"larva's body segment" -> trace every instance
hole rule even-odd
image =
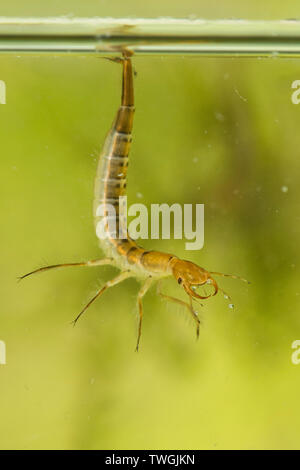
[[[46,266],[35,270],[21,277],[22,279],[32,274],[55,268],[70,266],[94,266],[113,265],[121,271],[115,278],[107,282],[88,303],[75,319],[74,325],[92,303],[109,288],[130,277],[134,277],[144,282],[137,297],[139,315],[138,334],[136,350],[138,350],[141,333],[143,311],[142,299],[154,281],[158,281],[166,277],[173,276],[178,283],[182,285],[189,298],[189,303],[161,293],[159,281],[158,288],[158,292],[163,298],[177,303],[187,308],[196,324],[197,338],[199,334],[200,322],[192,304],[192,298],[203,299],[216,295],[219,290],[226,294],[217,284],[211,274],[236,278],[239,277],[215,272],[210,272],[189,261],[183,260],[171,254],[155,251],[146,251],[127,235],[127,230],[119,237],[121,225],[121,211],[119,205],[119,198],[126,195],[127,175],[129,155],[132,139],[132,130],[134,115],[133,73],[131,60],[128,55],[124,54],[122,59],[110,59],[123,64],[122,100],[111,128],[105,140],[99,160],[95,182],[93,211],[96,229],[101,221],[106,237],[104,238],[99,237],[101,246],[106,258],[82,262]],[[215,289],[212,294],[202,296],[196,293],[195,288],[209,284]],[[113,231],[107,220],[106,213],[109,207],[113,207],[115,213]]]

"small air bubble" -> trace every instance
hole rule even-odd
[[[234,308],[234,304],[229,304],[229,308],[232,309]]]
[[[229,299],[229,296],[225,294],[224,297],[224,299],[227,299],[225,300]]]
[[[284,193],[287,193],[288,191],[288,187],[284,185],[281,187],[281,191]]]
[[[143,194],[139,192],[138,193],[137,191],[136,196],[141,199],[143,196]]]

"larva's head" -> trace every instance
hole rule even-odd
[[[195,264],[189,261],[182,260],[177,258],[172,261],[171,266],[173,275],[177,282],[182,286],[189,296],[200,299],[205,299],[212,296],[216,295],[218,291],[218,286],[215,280],[211,276],[209,272]],[[195,290],[198,287],[206,285],[205,284],[214,286],[214,291],[212,294],[204,296],[199,295]]]

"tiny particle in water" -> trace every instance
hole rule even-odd
[[[229,304],[229,308],[232,309],[234,308],[234,304]]]
[[[138,198],[142,198],[143,196],[143,194],[139,192],[137,192],[136,195]]]
[[[223,114],[219,112],[215,112],[215,118],[220,122],[224,122],[225,118]]]
[[[236,88],[234,90],[235,92],[242,101],[247,102],[247,98],[243,97]]]
[[[224,299],[227,299],[225,300],[229,299],[228,295],[225,294],[224,297]]]
[[[288,191],[288,187],[284,185],[284,186],[281,187],[281,191],[284,193],[287,193]]]

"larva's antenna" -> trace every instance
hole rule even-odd
[[[231,303],[228,304],[229,308],[233,309],[234,308],[234,304],[232,303],[232,299],[230,295],[221,288],[219,286],[219,292],[220,290],[223,294],[225,299],[230,301]]]
[[[247,284],[251,284],[251,282],[239,276],[228,274],[217,272],[210,272],[211,275],[218,275],[224,277],[229,277],[231,278],[240,280],[247,283]]]
[[[232,301],[232,299],[230,295],[225,291],[221,288],[219,286],[219,290],[223,293],[225,299],[228,300]]]

